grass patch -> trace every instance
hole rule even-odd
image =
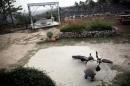
[[[95,20],[88,22],[86,27],[86,31],[99,31],[112,30],[113,28],[111,23],[103,20],[95,19]]]
[[[51,78],[41,71],[31,68],[27,68],[19,67],[21,68],[17,68],[9,71],[5,70],[0,70],[0,86],[55,86],[55,84],[51,79]]]
[[[94,44],[99,43],[97,44],[102,43],[109,43],[120,44],[124,44],[123,40],[124,41],[125,40],[129,40],[129,38],[127,38],[120,36],[114,36],[114,37],[100,38],[72,38],[74,39],[70,38],[65,38],[58,40],[55,42],[46,42],[40,43],[38,44],[38,48],[43,49],[43,48],[47,48],[51,46],[67,46],[65,45],[70,46],[71,46],[82,43],[86,44],[89,43]],[[115,66],[114,65],[113,69],[117,68],[116,69],[118,68]],[[130,43],[130,42],[126,42],[126,43]]]
[[[85,25],[80,23],[81,24],[74,23],[70,23],[72,24],[66,24],[66,25],[62,27],[61,32],[83,32],[85,28]]]

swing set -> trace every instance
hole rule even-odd
[[[28,8],[29,16],[31,24],[31,28],[34,29],[42,28],[47,27],[51,27],[59,25],[61,23],[60,18],[60,17],[59,2],[47,2],[43,3],[31,3],[27,4]],[[37,10],[39,7],[43,7],[46,8],[48,6],[52,9],[49,10],[50,9],[45,9],[47,10],[50,12],[50,18],[49,19],[44,17],[45,18],[40,18],[39,20],[35,20],[34,17],[36,12],[38,14]],[[53,15],[53,12],[57,13],[57,22]],[[31,7],[32,9],[32,7],[37,7],[33,13]],[[43,12],[46,10],[41,10]],[[55,10],[54,8],[55,6]]]

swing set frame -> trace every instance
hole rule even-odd
[[[31,23],[31,28],[33,29],[45,27],[55,26],[60,24],[61,23],[60,16],[59,2],[47,2],[43,3],[31,3],[27,4],[28,8],[29,16]],[[33,22],[33,18],[31,10],[31,7],[35,7],[33,6],[38,6],[36,7],[43,6],[41,7],[50,6],[51,8],[51,16],[52,24],[54,19],[54,18],[52,14],[53,6],[56,6],[56,8],[58,11],[57,10],[58,16],[58,23],[49,25],[44,25],[39,27],[35,27],[35,23]]]

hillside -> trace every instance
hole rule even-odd
[[[117,4],[110,4],[106,3],[100,4],[97,3],[95,4],[92,6],[93,5],[79,6],[74,6],[63,8],[61,8],[61,16],[63,17],[77,15],[85,15],[100,14],[123,14],[127,11],[130,11],[130,7],[126,7],[125,5]]]

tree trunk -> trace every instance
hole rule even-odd
[[[9,23],[7,21],[7,20],[5,8],[3,4],[2,3],[1,1],[2,7],[1,6],[2,12],[2,14],[1,12],[2,16],[2,25]]]
[[[12,23],[13,26],[15,26],[14,24],[13,15],[12,17],[11,7],[9,3],[9,2],[8,0],[9,12]]]

